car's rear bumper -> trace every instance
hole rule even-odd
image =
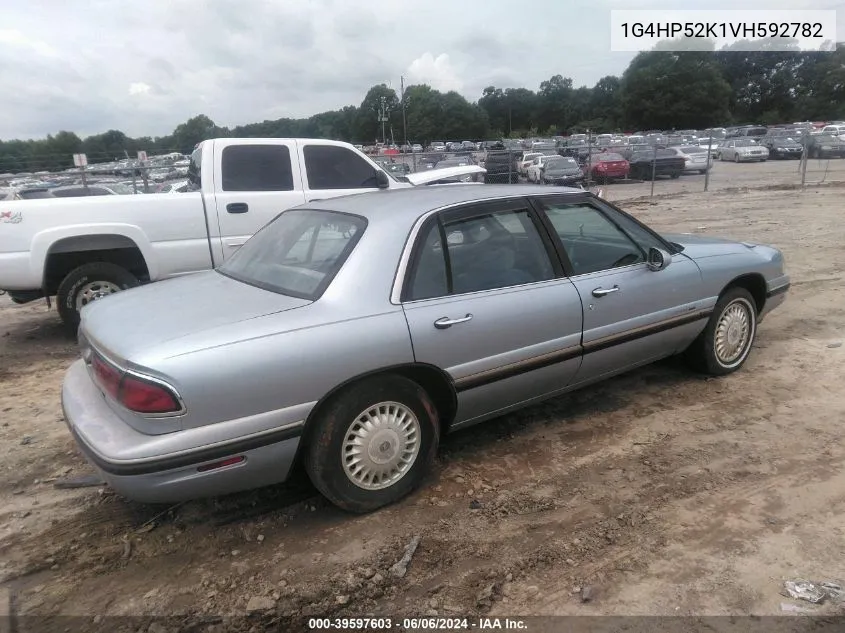
[[[75,440],[89,462],[110,486],[127,498],[148,503],[167,503],[201,497],[215,496],[284,481],[287,477],[294,460],[302,429],[301,423],[220,443],[200,445],[187,450],[147,458],[127,460],[113,457],[117,446],[155,444],[162,436],[145,435],[127,426],[110,408],[102,394],[92,381],[82,361],[77,361],[68,370],[62,387],[62,406],[66,422]],[[234,457],[243,457],[242,461],[212,470],[204,470],[209,466]]]

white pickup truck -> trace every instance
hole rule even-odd
[[[309,201],[381,189],[391,189],[474,177],[485,170],[473,165],[406,175],[401,179],[394,178],[349,143],[327,140],[297,139],[239,139],[221,138],[202,142],[191,155],[188,192],[139,196],[109,196],[0,202],[0,286],[17,304],[55,295],[60,316],[75,331],[80,311],[85,304],[117,291],[145,283],[216,267],[239,248],[248,238],[280,212]]]

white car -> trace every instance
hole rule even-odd
[[[832,134],[836,136],[841,140],[845,141],[845,125],[841,124],[830,124],[822,128],[821,132],[827,134]]]
[[[766,161],[769,156],[769,152],[767,148],[757,143],[755,140],[746,138],[727,139],[719,148],[718,153],[720,161],[727,161],[732,160],[737,163],[751,161]]]
[[[519,175],[523,176],[527,176],[528,167],[532,164],[534,159],[539,156],[543,156],[543,152],[528,152],[523,155],[522,160],[518,164],[518,171]]]
[[[561,157],[558,155],[551,155],[541,154],[543,155],[536,156],[526,170],[526,176],[529,182],[537,183],[541,183],[541,170],[545,164],[550,159],[557,159]]]
[[[685,162],[684,173],[698,173],[703,174],[711,168],[712,164],[712,159],[708,154],[706,146],[702,148],[696,145],[684,145],[667,148],[678,156],[683,158]]]

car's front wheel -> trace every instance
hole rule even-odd
[[[436,408],[427,393],[416,383],[403,377],[390,375],[370,378],[340,392],[322,410],[309,437],[305,458],[306,471],[316,488],[333,503],[344,510],[357,513],[369,512],[403,498],[419,485],[436,454],[439,438],[439,421]]]
[[[686,351],[686,358],[694,368],[704,373],[717,376],[732,373],[741,367],[748,357],[756,334],[757,322],[757,310],[755,301],[747,289],[736,287],[725,292],[717,303],[705,329]]]

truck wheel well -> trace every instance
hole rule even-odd
[[[736,278],[729,283],[722,292],[722,294],[731,288],[740,287],[746,289],[752,296],[755,302],[758,314],[762,311],[765,305],[767,288],[765,280],[760,274],[747,274]]]
[[[149,281],[149,271],[145,260],[138,246],[129,238],[119,235],[87,235],[60,240],[51,246],[46,259],[44,275],[44,290],[47,295],[55,294],[60,283],[69,272],[82,265],[94,262],[109,262],[125,269],[142,281]]]

